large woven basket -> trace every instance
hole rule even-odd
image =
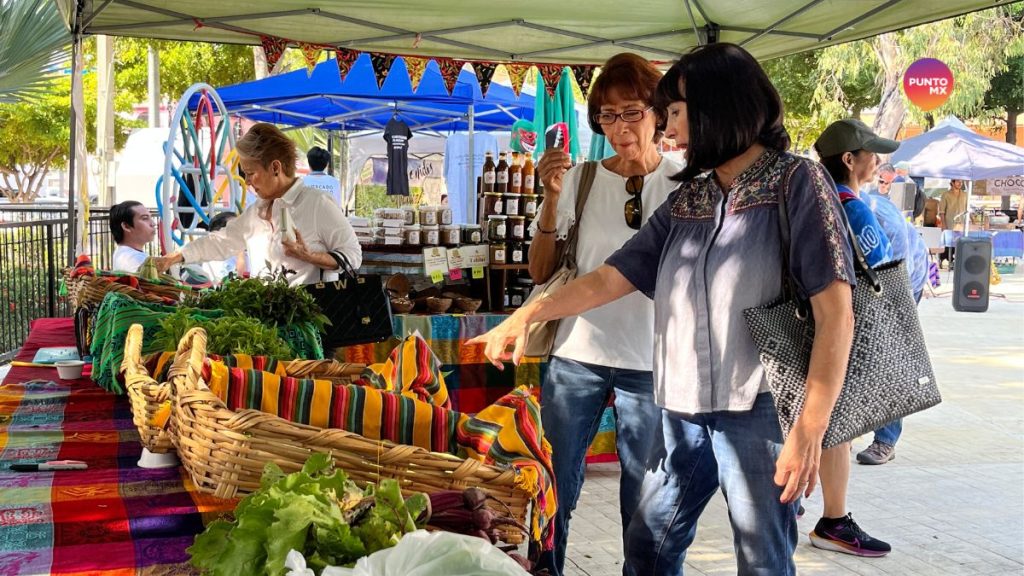
[[[139,432],[141,443],[152,453],[163,453],[174,450],[166,426],[155,425],[155,417],[173,390],[169,382],[158,382],[149,374],[142,356],[143,330],[141,325],[131,325],[126,339],[124,358],[121,369],[124,374],[133,417],[133,421]],[[283,363],[288,376],[299,378],[313,378],[329,380],[336,384],[348,384],[360,376],[365,368],[365,364],[345,363],[329,360],[296,360]]]
[[[174,300],[180,299],[181,294],[190,289],[184,286],[172,284],[151,282],[138,277],[139,288],[118,283],[102,276],[86,274],[71,279],[70,273],[72,269],[68,269],[65,273],[65,282],[72,307],[77,309],[86,306],[100,304],[108,292],[117,292],[145,302],[163,303],[167,297]]]
[[[430,452],[422,448],[369,439],[340,429],[325,429],[291,422],[270,414],[254,410],[232,411],[214,394],[200,386],[207,339],[205,331],[195,327],[184,336],[169,375],[174,391],[173,413],[170,420],[171,436],[179,457],[198,489],[221,498],[232,498],[257,489],[266,462],[276,462],[285,472],[298,471],[313,452],[325,453],[356,482],[377,482],[383,478],[396,479],[404,492],[432,492],[476,486],[498,500],[520,521],[525,523],[530,495],[515,486],[515,472],[510,469],[500,469],[472,459],[464,460],[452,455]],[[503,540],[510,543],[521,543],[523,535],[511,529]]]

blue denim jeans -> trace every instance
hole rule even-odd
[[[558,509],[555,518],[555,535],[554,550],[541,555],[539,567],[547,567],[553,576],[560,576],[563,570],[571,516],[576,505],[584,479],[586,451],[597,434],[604,409],[613,393],[616,422],[616,447],[621,468],[620,479],[620,511],[624,532],[636,507],[650,447],[659,427],[661,409],[654,403],[652,372],[627,370],[587,364],[554,356],[550,360],[541,392],[541,413],[545,436],[552,447],[552,463],[556,478]]]
[[[683,564],[688,547],[694,540],[699,517],[708,502],[721,486],[726,499],[732,528],[739,575],[796,575],[793,555],[798,538],[794,504],[780,504],[782,489],[774,484],[775,464],[782,447],[782,435],[770,393],[759,394],[751,410],[740,412],[721,412],[687,415],[663,411],[662,441],[655,440],[641,492],[639,505],[630,523],[626,536],[624,575],[633,576],[675,576],[683,574]]]
[[[878,429],[874,433],[874,441],[884,443],[893,446],[895,446],[900,437],[902,430],[902,419],[898,419]]]

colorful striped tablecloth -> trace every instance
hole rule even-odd
[[[13,367],[0,388],[0,575],[163,575],[192,573],[185,550],[206,522],[225,511],[233,510],[236,500],[220,500],[197,492],[181,467],[155,470],[137,468],[141,448],[126,396],[116,396],[103,390],[85,378],[73,381],[58,381],[55,368]],[[30,361],[39,347],[74,345],[73,319],[37,319],[17,359]],[[89,470],[27,473],[10,472],[9,464],[71,458],[88,462]]]
[[[539,387],[544,377],[547,366],[535,359],[526,359],[517,369],[508,364],[505,370],[499,370],[485,359],[482,345],[467,346],[466,341],[497,326],[508,315],[498,314],[475,314],[471,315],[449,314],[434,315],[396,314],[393,321],[395,338],[381,343],[343,348],[338,353],[338,358],[349,362],[370,364],[384,362],[401,338],[418,331],[441,361],[454,410],[470,413],[478,412],[498,399],[518,385],[533,386],[539,397]],[[588,462],[615,461],[615,431],[613,410],[609,407],[605,410],[599,430],[588,456]]]

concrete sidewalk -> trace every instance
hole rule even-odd
[[[952,276],[942,272],[943,287],[922,302],[919,310],[944,402],[935,408],[906,419],[895,460],[883,466],[853,465],[848,500],[849,509],[866,532],[890,543],[894,551],[886,558],[870,559],[819,550],[811,546],[807,538],[822,510],[820,491],[804,503],[807,513],[799,523],[801,540],[795,557],[800,575],[1024,575],[1024,273],[1002,276],[1002,283],[991,288],[994,296],[986,314],[955,313],[949,297]],[[611,576],[621,574],[622,554],[618,501],[618,465],[589,466],[584,491],[572,522],[567,567],[568,575]],[[704,511],[695,541],[686,559],[686,575],[736,574],[736,567],[726,505],[719,493]],[[854,450],[860,451],[872,440],[867,436],[855,442]]]

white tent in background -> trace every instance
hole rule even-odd
[[[902,141],[898,150],[892,154],[890,161],[894,163],[906,161],[910,164],[910,175],[914,176],[955,179],[972,181],[1019,175],[1024,174],[1024,148],[983,136],[971,130],[956,117],[950,116],[926,133]]]

